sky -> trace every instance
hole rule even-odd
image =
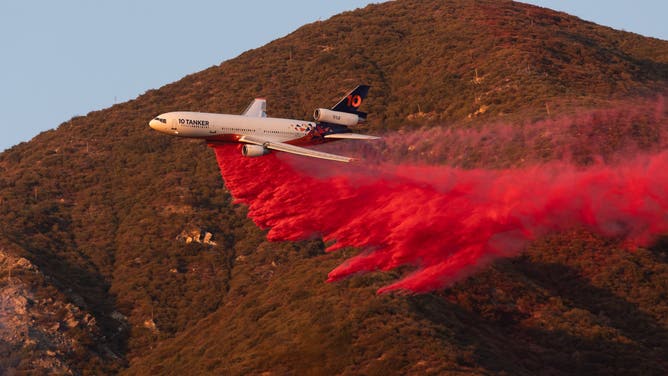
[[[233,2],[210,0],[175,1],[171,0],[59,0],[0,0],[0,133],[0,151],[33,137],[42,131],[54,128],[73,117],[132,99],[147,91],[178,80],[184,76],[220,63],[286,35],[307,23],[326,19],[345,10],[351,10],[379,1],[359,0],[339,0],[247,1]],[[668,23],[664,21],[668,10],[668,2],[664,0],[525,0],[524,2],[563,11],[600,24],[668,40]]]

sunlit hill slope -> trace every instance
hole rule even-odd
[[[654,150],[666,144],[661,130],[668,118],[660,96],[668,83],[668,42],[603,27],[566,14],[511,1],[481,0],[399,0],[370,6],[306,25],[286,37],[113,107],[76,118],[0,154],[0,373],[147,374],[574,374],[668,374],[668,274],[666,241],[630,253],[615,241],[579,229],[533,241],[522,256],[499,261],[450,288],[423,295],[376,295],[376,290],[410,269],[364,275],[326,284],[327,273],[359,249],[348,249],[326,254],[322,240],[270,243],[226,190],[212,151],[200,142],[169,137],[151,131],[146,124],[154,115],[173,110],[238,113],[255,97],[267,97],[270,116],[310,119],[313,108],[331,105],[358,82],[373,85],[364,109],[371,114],[362,131],[387,134],[424,127],[475,129],[496,124],[527,124],[607,108],[592,124],[593,146],[583,141],[572,149],[575,161],[585,165],[614,151],[605,148],[631,138],[641,150]],[[498,168],[554,158],[554,154],[538,153],[531,143],[518,143],[493,155],[474,153],[427,158],[429,163],[447,163],[466,168]],[[613,121],[623,115],[622,104],[636,106],[623,122]],[[403,148],[404,157],[418,162],[424,159]],[[397,150],[380,150],[392,160]]]

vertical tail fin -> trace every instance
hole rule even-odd
[[[332,110],[337,111],[355,114],[364,119],[367,114],[358,110],[367,96],[370,86],[366,85],[359,85],[340,100],[336,105],[331,108]]]

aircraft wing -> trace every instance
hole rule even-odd
[[[366,140],[374,140],[382,138],[380,137],[374,136],[361,134],[351,133],[336,133],[334,134],[329,134],[324,136],[324,138],[339,139],[345,139]]]
[[[265,140],[263,139],[251,136],[242,136],[238,141],[255,145],[263,146],[268,149],[290,153],[310,157],[323,159],[344,162],[350,162],[354,158],[321,152],[306,148],[296,146],[281,142]]]
[[[251,102],[242,114],[242,115],[250,117],[267,117],[266,112],[266,99],[262,98],[257,98],[252,102]]]

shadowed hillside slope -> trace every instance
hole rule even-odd
[[[655,96],[668,83],[668,42],[595,25],[562,13],[510,1],[475,1],[397,0],[349,12],[304,27],[262,47],[111,108],[78,117],[0,154],[0,280],[3,298],[0,310],[0,372],[171,374],[197,373],[344,374],[429,373],[526,374],[611,373],[664,374],[667,370],[668,327],[666,242],[631,254],[611,240],[578,231],[539,240],[521,257],[500,262],[450,289],[420,296],[375,296],[374,291],[403,271],[358,276],[333,284],[324,284],[328,272],[357,249],[325,254],[321,240],[271,243],[247,217],[245,207],[232,204],[212,152],[200,142],[169,137],[150,131],[146,122],[157,114],[173,110],[239,113],[253,97],[267,97],[269,115],[309,119],[314,108],[331,104],[359,82],[373,85],[365,109],[371,114],[363,129],[378,132],[427,126],[467,128],[500,121],[513,122],[557,118],[584,108],[608,107],[632,97]],[[482,158],[462,164],[466,167],[511,166],[531,151],[518,148],[494,161]],[[638,138],[631,127],[614,137]],[[665,122],[665,108],[658,106],[657,118]],[[24,329],[4,332],[4,328],[20,323]],[[664,144],[652,137],[648,149]],[[592,151],[585,151],[582,164],[592,159]]]

